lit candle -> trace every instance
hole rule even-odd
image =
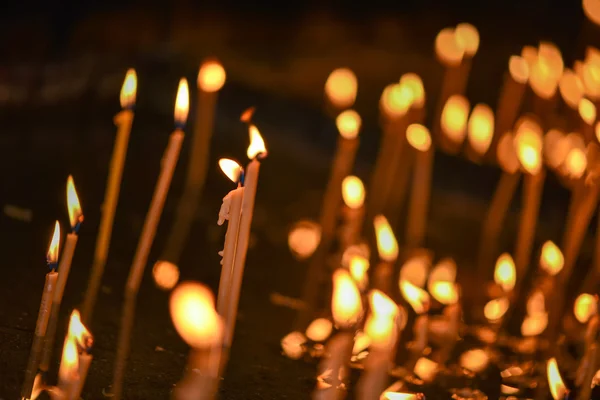
[[[58,380],[58,392],[61,396],[57,396],[62,400],[70,400],[74,399],[73,394],[75,390],[75,386],[79,376],[79,359],[76,341],[75,337],[71,335],[67,335],[64,343],[62,357],[59,369]]]
[[[67,183],[67,199],[70,222],[72,231],[67,236],[58,268],[59,274],[54,292],[51,310],[45,337],[41,361],[38,369],[44,372],[48,371],[53,349],[60,308],[64,291],[69,274],[72,261],[78,238],[78,230],[83,220],[83,216],[78,197],[75,188],[72,176],[69,176]]]
[[[428,314],[430,298],[428,293],[424,290],[407,280],[400,279],[399,282],[400,291],[403,297],[411,306],[418,316],[417,317],[413,326],[414,341],[409,345],[410,357],[407,367],[410,370],[414,369],[416,362],[422,355],[428,344],[428,337],[429,319]]]
[[[162,258],[177,264],[187,241],[205,183],[210,155],[211,140],[214,128],[215,112],[218,93],[226,81],[226,74],[222,65],[216,59],[207,59],[200,66],[197,79],[197,105],[191,141],[190,156],[186,174],[183,192],[179,200],[174,221],[164,251]]]
[[[429,205],[433,167],[434,150],[431,145],[431,137],[428,129],[424,126],[420,124],[411,124],[406,131],[406,135],[408,142],[417,152],[413,173],[412,186],[409,203],[406,231],[406,243],[409,248],[417,248],[423,246],[426,234],[427,220]]]
[[[25,372],[25,377],[21,391],[21,397],[27,399],[31,397],[32,391],[40,360],[44,337],[45,337],[52,301],[53,292],[55,289],[58,277],[56,270],[59,252],[60,234],[60,224],[56,221],[54,231],[47,255],[47,263],[50,270],[46,275],[45,282],[36,325],[33,342]]]
[[[442,282],[437,285],[438,288],[443,288],[444,292],[443,302],[438,293],[437,297],[434,292],[432,295],[439,301],[447,305],[444,309],[443,313],[447,326],[443,340],[437,356],[437,361],[439,364],[443,364],[447,362],[459,338],[459,334],[460,322],[462,318],[462,308],[460,302],[459,290],[456,284],[448,284],[448,282]]]
[[[547,376],[549,389],[554,400],[565,400],[569,399],[569,391],[566,387],[561,376],[557,363],[556,358],[551,358],[547,363]]]
[[[440,145],[444,151],[454,154],[459,152],[467,135],[467,125],[470,105],[468,100],[463,95],[451,95],[445,104],[441,116],[441,130]]]
[[[374,227],[376,235],[378,253],[380,261],[377,265],[373,275],[373,287],[387,294],[391,293],[391,289],[393,271],[398,255],[399,250],[397,241],[389,223],[383,215],[377,215],[374,219]]]
[[[474,106],[468,121],[467,133],[467,137],[469,145],[467,152],[468,156],[473,160],[478,161],[484,158],[491,144],[494,133],[494,115],[492,110],[488,105],[480,103]]]
[[[119,400],[122,395],[123,383],[135,314],[135,306],[137,295],[149,254],[176,165],[184,136],[182,129],[187,119],[189,100],[189,92],[186,79],[182,78],[179,83],[175,108],[175,121],[178,126],[170,136],[169,143],[163,156],[160,175],[157,181],[150,207],[147,214],[127,281],[125,292],[125,302],[121,321],[112,387],[115,400]]]
[[[357,244],[360,238],[364,217],[364,207],[365,191],[363,183],[357,176],[347,176],[342,182],[342,195],[345,206],[342,211],[343,219],[344,220],[340,235],[341,239],[341,248],[346,248],[351,245]]]
[[[219,381],[220,354],[219,350],[222,342],[223,328],[223,321],[214,308],[214,298],[210,290],[204,285],[194,282],[182,282],[172,292],[169,305],[171,318],[177,332],[191,348],[183,379],[176,385],[173,395],[178,400],[203,398],[201,399],[215,399]]]
[[[217,311],[225,319],[230,294],[232,273],[234,262],[239,230],[244,189],[241,185],[243,170],[237,162],[229,159],[219,159],[219,165],[221,169],[234,183],[238,183],[238,187],[230,192],[224,197],[219,214],[218,224],[221,225],[227,220],[229,220],[225,237],[224,250],[220,253],[222,257],[222,266],[217,303]]]
[[[267,150],[263,139],[255,125],[249,125],[250,144],[247,150],[247,156],[251,160],[246,169],[246,173],[244,179],[244,192],[241,207],[241,216],[235,256],[233,263],[231,281],[229,292],[227,308],[225,319],[224,345],[226,352],[231,347],[235,326],[246,258],[250,237],[251,227],[258,181],[260,166],[260,160],[267,156]]]
[[[71,384],[71,400],[79,400],[82,392],[93,356],[91,354],[91,350],[93,343],[93,337],[89,331],[81,321],[79,312],[75,309],[71,315],[68,331],[68,335],[74,338],[77,345],[78,355],[78,368],[77,379]]]
[[[120,94],[120,102],[123,109],[115,116],[114,121],[118,128],[109,169],[109,175],[107,180],[101,218],[92,267],[82,309],[83,319],[90,322],[98,293],[100,288],[108,253],[112,232],[114,218],[118,201],[122,176],[129,140],[130,133],[134,115],[133,108],[135,104],[137,87],[137,77],[134,69],[129,69],[127,73]]]
[[[354,336],[356,328],[363,316],[363,307],[360,292],[355,283],[346,270],[338,269],[333,275],[332,314],[336,326],[340,331],[329,340],[326,346],[325,355],[319,365],[319,374],[317,378],[317,384],[312,396],[314,400],[335,399],[344,398],[348,376],[348,368],[354,343]]]
[[[338,68],[331,72],[326,81],[324,91],[326,103],[326,109],[330,115],[335,116],[341,111],[352,107],[356,99],[357,91],[357,78],[353,71],[347,68]]]

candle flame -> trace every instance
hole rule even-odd
[[[509,58],[509,73],[513,80],[520,84],[524,84],[528,81],[529,77],[529,66],[526,59],[518,55],[514,55]]]
[[[458,66],[461,62],[465,53],[465,48],[462,43],[458,40],[454,29],[450,28],[443,28],[438,34],[435,40],[435,52],[440,62],[447,66]]]
[[[249,159],[262,158],[266,157],[267,151],[264,140],[261,135],[258,129],[255,125],[250,125],[249,128],[250,144],[247,150],[247,155]]]
[[[55,227],[47,255],[47,264],[56,266],[55,265],[58,261],[58,257],[60,241],[60,225],[58,221],[55,222]]]
[[[595,105],[590,100],[586,98],[582,98],[579,103],[578,107],[578,111],[581,118],[587,125],[593,125],[596,119],[597,111]]]
[[[206,286],[193,282],[182,282],[173,291],[170,298],[170,314],[175,328],[184,341],[193,348],[205,348],[217,345],[221,342],[223,327],[222,321],[220,317],[216,312],[214,308],[214,298],[211,292]]]
[[[587,323],[592,316],[598,312],[598,303],[596,297],[590,294],[586,293],[581,293],[577,298],[574,304],[574,314],[577,320],[581,323]]]
[[[419,151],[424,152],[428,151],[431,145],[431,136],[428,129],[424,126],[420,124],[412,124],[407,127],[406,131],[406,135],[408,143],[414,148]]]
[[[537,174],[541,168],[541,151],[542,147],[541,130],[536,122],[526,117],[517,122],[517,133],[514,139],[518,158],[523,168],[530,174]]]
[[[360,289],[363,290],[365,289],[368,283],[368,271],[370,266],[368,258],[359,255],[355,255],[351,257],[349,264],[349,268],[350,274]]]
[[[531,67],[531,72],[529,80],[532,89],[536,95],[543,99],[550,99],[556,92],[558,85],[559,78],[554,76],[553,67],[550,60],[538,56],[537,59]]]
[[[412,107],[423,107],[425,102],[425,93],[423,84],[422,80],[418,74],[412,73],[405,73],[401,78],[399,82],[400,86],[408,88],[411,92],[412,96]]]
[[[435,377],[437,373],[438,369],[438,364],[430,359],[424,357],[420,357],[417,361],[414,368],[414,373],[418,376],[423,380],[427,382],[432,381]]]
[[[444,133],[452,142],[459,144],[464,141],[466,134],[467,121],[469,110],[469,102],[463,95],[454,95],[449,97],[443,109],[441,119],[441,126]]]
[[[514,261],[511,255],[507,253],[502,253],[497,260],[494,273],[494,282],[501,286],[504,291],[507,292],[511,291],[514,287],[516,283],[516,269]]]
[[[188,115],[189,107],[189,89],[187,80],[185,78],[181,78],[180,80],[176,97],[174,116],[175,122],[178,126],[183,126],[186,124]]]
[[[540,259],[540,264],[541,268],[545,270],[549,274],[553,276],[561,271],[564,265],[564,257],[561,251],[556,244],[551,241],[546,241],[542,247]]]
[[[120,103],[122,108],[130,108],[134,105],[136,100],[137,82],[137,77],[135,69],[128,69],[121,89],[120,96]]]
[[[160,260],[155,263],[152,272],[155,283],[160,289],[167,290],[171,290],[177,283],[179,279],[180,274],[179,269],[176,265],[170,262],[162,260]]]
[[[68,335],[72,336],[75,340],[78,346],[86,350],[90,348],[93,342],[93,337],[90,332],[81,321],[79,311],[76,309],[72,311],[68,328]]]
[[[351,209],[357,209],[362,207],[364,203],[365,195],[365,190],[363,182],[359,178],[355,176],[347,176],[342,183],[342,195],[344,203]]]
[[[242,168],[236,161],[229,159],[225,158],[221,158],[218,163],[223,173],[234,183],[238,182],[242,173]]]
[[[431,272],[429,276],[428,283],[428,288],[431,293],[434,284],[438,282],[455,282],[457,270],[456,262],[451,258],[444,258],[438,262]]]
[[[281,341],[282,348],[285,355],[291,359],[297,360],[303,355],[304,351],[304,345],[306,342],[306,338],[301,332],[295,331],[285,336]]]
[[[596,25],[600,25],[600,4],[595,0],[583,0],[582,3],[584,13],[588,19]]]
[[[400,280],[399,284],[402,295],[405,300],[410,304],[413,309],[417,314],[421,314],[425,312],[429,309],[429,305],[430,299],[429,294],[424,290],[414,285],[410,282],[405,280]]]
[[[215,92],[221,89],[225,82],[226,78],[226,74],[222,65],[216,59],[209,59],[200,66],[197,79],[197,84],[200,89],[206,92]]]
[[[346,110],[339,114],[336,119],[336,125],[339,132],[342,137],[349,140],[353,139],[357,137],[359,133],[361,125],[361,117],[356,111],[352,110]]]
[[[581,78],[583,82],[585,88],[585,92],[587,96],[593,99],[598,99],[600,96],[600,65],[594,62],[586,61],[583,65],[581,71]]]
[[[379,257],[386,262],[393,262],[397,259],[399,248],[395,236],[387,219],[382,215],[377,215],[374,219],[374,225],[376,234]]]
[[[294,255],[299,259],[305,259],[314,253],[320,241],[321,235],[321,227],[316,223],[309,220],[302,220],[293,226],[288,235],[288,245],[293,255]]]
[[[392,299],[382,292],[378,290],[372,290],[369,294],[369,301],[371,312],[379,317],[393,318],[397,315],[398,311],[398,307]]]
[[[315,342],[323,342],[331,335],[333,328],[333,324],[329,319],[325,318],[317,318],[311,322],[306,330],[306,337],[311,340]]]
[[[457,285],[452,282],[442,281],[437,281],[430,286],[430,290],[431,294],[436,300],[445,305],[454,304],[458,302],[458,290]]]
[[[460,358],[459,363],[462,367],[467,369],[473,372],[478,373],[484,371],[489,364],[490,358],[488,354],[485,350],[481,349],[472,349],[463,353]]]
[[[400,276],[399,280],[405,280],[418,287],[423,287],[427,279],[427,275],[431,262],[431,258],[429,254],[425,253],[426,254],[418,254],[411,257],[402,265],[400,272]]]
[[[468,140],[472,148],[482,157],[487,151],[491,143],[494,132],[494,114],[491,108],[484,104],[477,104],[472,111],[468,123]]]
[[[541,334],[546,328],[548,324],[548,313],[542,313],[544,314],[528,315],[526,316],[521,326],[521,334],[525,337],[537,336]]]
[[[244,111],[241,115],[240,117],[240,121],[246,123],[250,123],[253,117],[256,110],[256,107],[252,106],[245,110]]]
[[[480,41],[479,33],[475,26],[468,23],[459,23],[455,29],[456,39],[460,46],[464,47],[464,52],[466,56],[472,57],[475,55],[479,47]]]
[[[337,269],[333,275],[332,315],[336,325],[341,328],[348,328],[358,323],[362,315],[363,310],[360,293],[356,285],[346,270],[341,269]]]
[[[503,297],[501,298],[495,299],[488,301],[484,307],[484,315],[487,320],[491,322],[497,321],[503,317],[508,309],[510,304],[508,298]]]
[[[325,93],[330,102],[336,107],[342,109],[351,107],[355,102],[357,90],[357,78],[353,71],[347,68],[338,68],[331,72],[325,84]]]
[[[558,367],[557,362],[555,358],[551,358],[547,363],[547,375],[549,386],[550,391],[552,396],[554,400],[560,400],[564,399],[567,392],[567,390],[560,373]]]
[[[82,211],[77,193],[75,188],[74,181],[70,174],[67,181],[67,187],[66,191],[67,195],[68,211],[71,227],[75,230],[78,225],[83,221],[83,216]]]
[[[563,99],[568,106],[572,109],[577,109],[585,93],[585,88],[581,79],[573,70],[569,69],[565,69],[559,81],[559,91]]]
[[[401,84],[397,83],[386,86],[383,91],[380,100],[380,106],[383,113],[387,118],[392,119],[400,117],[406,114],[412,103],[413,103],[414,93],[410,86],[406,83]]]
[[[396,341],[397,333],[395,322],[398,311],[397,305],[388,296],[377,290],[373,290],[369,296],[369,300],[371,311],[369,317],[365,323],[365,332],[370,339],[372,346],[382,348],[389,348]]]
[[[550,129],[544,137],[543,142],[544,157],[548,166],[555,169],[561,166],[565,160],[568,153],[571,147],[568,141],[564,140],[565,136],[563,132],[557,129]]]
[[[564,63],[561,52],[558,47],[554,44],[550,42],[543,41],[539,43],[538,56],[538,60],[543,62],[545,68],[547,68],[551,79],[557,83],[564,71]]]
[[[382,396],[382,400],[418,400],[419,396],[416,394],[405,393],[395,392],[384,392]]]
[[[79,360],[78,352],[75,337],[68,335],[67,336],[64,344],[61,362],[59,370],[59,380],[62,381],[71,382],[78,376]]]
[[[371,344],[371,339],[364,331],[360,330],[358,332],[357,330],[354,340],[354,344],[352,352],[355,356],[356,355],[366,350]]]

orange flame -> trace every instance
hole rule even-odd
[[[130,108],[134,105],[136,100],[137,82],[137,77],[135,69],[128,69],[120,92],[120,103],[122,108]]]
[[[539,56],[535,62],[531,67],[531,72],[529,80],[531,87],[535,93],[535,94],[544,99],[550,99],[556,92],[558,85],[558,77],[553,76],[553,66],[550,61]]]
[[[350,208],[355,209],[361,208],[363,206],[365,197],[365,191],[363,182],[359,178],[355,176],[347,176],[342,183],[342,195],[344,203]]]
[[[222,322],[220,317],[216,312],[214,308],[214,298],[210,290],[205,286],[201,284],[193,282],[183,282],[176,287],[171,294],[170,303],[170,314],[175,328],[184,341],[193,348],[204,348],[211,347],[220,343],[223,330]]]
[[[438,281],[433,283],[430,287],[430,291],[432,296],[442,304],[447,305],[454,304],[458,302],[458,290],[457,285],[452,282],[442,281]]]
[[[520,84],[524,84],[528,81],[529,77],[529,66],[525,58],[520,56],[514,55],[509,58],[509,73],[513,80]]]
[[[565,69],[559,81],[559,91],[563,99],[568,106],[572,109],[578,108],[579,104],[583,97],[585,93],[585,88],[582,81],[579,77],[574,71],[569,69]]]
[[[180,80],[176,97],[174,116],[175,122],[178,126],[182,126],[186,124],[188,115],[189,107],[189,89],[187,80],[185,78],[181,78]]]
[[[514,139],[518,158],[523,168],[530,174],[537,174],[541,168],[541,151],[542,147],[541,130],[535,121],[528,118],[523,118],[517,122],[517,133]]]
[[[483,371],[487,366],[489,364],[490,358],[488,354],[485,350],[481,349],[472,349],[463,353],[460,357],[459,364],[464,368],[476,373]]]
[[[374,219],[374,225],[376,234],[379,257],[386,262],[393,262],[397,259],[399,250],[397,241],[389,223],[383,215],[377,215]]]
[[[346,270],[338,269],[333,273],[333,286],[334,284],[332,299],[332,312],[333,318],[337,326],[341,328],[348,328],[356,324],[360,320],[363,311],[360,293],[356,285]]]
[[[303,346],[306,342],[306,338],[301,332],[295,331],[285,336],[281,341],[281,345],[284,353],[288,358],[296,360],[301,358],[304,353],[304,346]]]
[[[247,150],[247,155],[249,159],[259,158],[263,158],[267,156],[267,151],[264,140],[261,135],[258,129],[255,125],[249,125],[250,144]]]
[[[584,122],[588,125],[593,125],[596,119],[597,111],[595,105],[590,100],[586,98],[582,98],[579,103],[578,107],[578,111],[580,116]]]
[[[238,182],[240,177],[242,173],[242,167],[235,161],[227,158],[223,158],[219,160],[219,166],[224,174],[233,182]]]
[[[478,154],[482,156],[486,153],[491,143],[494,132],[494,114],[491,108],[484,104],[477,104],[472,111],[468,123],[468,139],[471,146]]]
[[[453,28],[443,28],[438,34],[435,40],[435,49],[436,55],[440,61],[447,66],[456,66],[460,64],[465,53],[465,49],[458,39]]]
[[[405,393],[393,392],[385,391],[382,396],[382,400],[418,400],[419,396],[416,394]]]
[[[63,350],[62,357],[59,370],[59,380],[63,381],[72,382],[78,375],[79,363],[79,359],[76,341],[75,337],[68,334],[64,344]]]
[[[58,258],[60,241],[60,225],[58,221],[55,222],[55,227],[47,255],[47,264],[55,264],[58,262]]]
[[[404,280],[408,281],[414,285],[419,287],[423,287],[427,279],[427,275],[431,262],[431,257],[427,254],[418,254],[408,259],[402,266],[400,272],[400,280]]]
[[[336,119],[336,125],[342,137],[349,140],[357,137],[359,133],[361,125],[361,117],[356,111],[352,110],[346,110],[338,115]]]
[[[178,282],[180,273],[178,267],[174,264],[167,261],[160,260],[155,263],[152,272],[155,283],[160,289],[167,290],[171,290]]]
[[[206,92],[215,92],[221,89],[225,82],[226,78],[226,74],[222,65],[216,59],[211,59],[206,61],[200,66],[197,79],[197,86]]]
[[[545,270],[549,274],[553,276],[560,272],[564,265],[564,257],[560,249],[551,241],[546,241],[542,247],[540,259],[540,264],[541,268]]]
[[[423,83],[421,78],[417,74],[413,73],[405,73],[401,78],[399,82],[401,87],[405,87],[411,90],[412,96],[412,106],[423,107],[425,102],[425,93]]]
[[[72,311],[70,319],[68,330],[68,335],[74,337],[77,344],[82,348],[87,349],[91,347],[93,341],[93,337],[87,328],[85,327],[80,318],[80,313],[76,309]]]
[[[293,255],[300,259],[304,259],[313,254],[319,244],[321,236],[321,227],[315,222],[308,220],[302,220],[293,226],[288,235],[288,245]]]
[[[557,83],[564,71],[564,62],[562,56],[562,54],[559,49],[556,45],[550,42],[541,41],[539,45],[538,54],[538,60],[544,64],[544,68],[547,68],[549,75],[553,81]]]
[[[521,57],[527,62],[530,73],[533,66],[537,60],[538,56],[538,49],[533,46],[524,46],[522,49],[521,53]]]
[[[556,169],[562,165],[571,147],[565,137],[564,133],[557,129],[550,129],[544,137],[543,143],[544,157],[549,167]]]
[[[526,316],[521,326],[521,334],[525,337],[537,336],[541,334],[546,328],[548,324],[548,313],[540,313],[542,314],[528,315]]]
[[[342,109],[351,107],[355,102],[357,91],[357,78],[353,71],[347,68],[339,68],[333,71],[332,71],[327,80],[325,86],[325,94],[331,103],[338,108]]]
[[[463,95],[452,95],[447,101],[443,109],[441,119],[441,126],[444,133],[449,139],[458,144],[464,141],[466,134],[467,121],[469,110],[469,102]]]
[[[360,289],[363,290],[366,288],[368,281],[368,277],[367,273],[370,266],[368,259],[359,255],[355,255],[351,257],[349,264],[349,270],[352,277]]]
[[[499,257],[496,263],[494,274],[494,280],[497,284],[501,286],[504,291],[507,292],[511,291],[514,287],[516,283],[516,270],[514,261],[511,255],[507,253],[502,253]]]
[[[431,137],[428,129],[424,126],[420,124],[412,124],[407,127],[406,131],[406,135],[408,143],[414,148],[419,151],[424,152],[430,149],[431,143]]]
[[[557,362],[555,358],[551,358],[547,363],[547,375],[549,386],[550,391],[554,400],[562,400],[568,392],[560,374],[558,367]]]
[[[414,93],[410,86],[406,83],[402,84],[398,83],[396,84],[392,84],[385,87],[380,99],[380,105],[382,110],[386,117],[391,118],[397,118],[405,114],[411,106],[414,97]]]
[[[392,299],[382,292],[378,290],[371,290],[369,297],[369,301],[372,313],[377,315],[377,317],[382,317],[393,318],[397,315],[398,311],[398,307]]]
[[[585,92],[587,96],[593,99],[598,99],[600,96],[600,67],[597,63],[585,62],[582,67],[581,72],[581,77],[585,88]]]
[[[70,222],[72,229],[75,229],[83,220],[83,216],[82,211],[77,193],[75,187],[73,179],[71,175],[69,175],[67,183],[67,187],[66,191],[67,195],[68,210]]]
[[[430,292],[432,292],[434,284],[438,282],[448,282],[452,283],[455,282],[457,271],[457,267],[455,261],[451,258],[444,258],[438,262],[431,272],[429,276],[428,283],[428,288]]]
[[[315,342],[323,342],[331,335],[333,327],[332,323],[329,319],[325,318],[317,318],[311,322],[306,330],[306,337]]]
[[[581,323],[587,323],[591,316],[598,312],[597,301],[595,297],[590,294],[586,293],[581,293],[577,298],[574,305],[574,314],[577,320]]]
[[[584,173],[587,167],[587,158],[584,150],[578,147],[574,147],[569,150],[565,158],[563,166],[566,174],[572,178],[577,179],[581,177]]]
[[[504,316],[509,307],[510,303],[508,299],[504,297],[496,299],[490,300],[484,307],[484,315],[487,320],[491,322],[497,321]]]
[[[545,304],[545,299],[544,294],[539,290],[537,290],[532,293],[527,302],[527,315],[537,315],[546,313]]]
[[[457,42],[464,48],[464,52],[466,56],[472,57],[475,55],[479,47],[480,41],[479,33],[475,26],[468,23],[461,23],[457,25],[455,30],[456,38]]]
[[[438,364],[428,358],[422,357],[417,360],[414,369],[415,374],[425,381],[428,382],[432,381],[435,377],[438,371]]]
[[[376,347],[388,347],[393,344],[396,338],[395,320],[398,313],[398,308],[394,301],[383,293],[377,290],[372,290],[369,296],[369,301],[371,309],[371,313],[365,324],[365,332],[371,340],[371,344]]]
[[[425,312],[429,309],[429,300],[430,302],[429,294],[424,290],[414,285],[410,282],[405,280],[400,280],[399,284],[402,295],[405,300],[410,304],[413,309],[417,314],[421,314]]]

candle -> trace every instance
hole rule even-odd
[[[48,371],[52,354],[54,343],[60,308],[64,291],[69,274],[72,260],[78,239],[78,232],[80,225],[83,220],[83,215],[72,176],[69,176],[67,183],[67,199],[69,216],[72,231],[69,235],[68,233],[58,268],[59,274],[53,296],[52,305],[45,337],[41,360],[39,369],[44,372]]]
[[[389,223],[383,215],[377,215],[374,219],[374,226],[376,235],[378,254],[381,261],[376,266],[373,277],[373,287],[387,294],[391,293],[391,285],[394,266],[397,259],[399,250],[397,241]]]
[[[79,312],[77,310],[73,310],[70,320],[67,335],[74,338],[77,346],[78,358],[78,367],[76,377],[73,381],[68,384],[70,393],[70,397],[65,400],[78,400],[83,389],[92,359],[91,350],[93,343],[93,337],[89,331],[81,321]]]
[[[120,102],[123,109],[115,116],[114,121],[118,128],[113,150],[106,187],[99,230],[97,238],[92,267],[82,309],[83,320],[91,321],[96,299],[100,288],[108,253],[112,232],[113,223],[117,205],[131,128],[134,116],[133,109],[136,100],[137,80],[135,70],[131,69],[127,71],[120,95]]]
[[[210,399],[215,398],[219,382],[220,349],[224,327],[222,320],[214,308],[214,298],[210,290],[204,285],[194,282],[182,282],[172,292],[169,304],[171,318],[177,332],[191,348],[187,366],[183,378],[176,386],[174,390],[174,398],[179,400],[195,398]]]
[[[428,314],[430,298],[428,293],[408,280],[399,279],[399,285],[402,296],[411,306],[418,316],[413,326],[413,331],[414,337],[413,342],[409,344],[410,357],[406,367],[410,370],[413,369],[417,361],[422,355],[428,344],[428,337],[429,319]]]
[[[564,383],[558,368],[557,362],[555,358],[551,358],[547,363],[547,377],[550,391],[553,399],[556,400],[565,400],[569,398],[569,392]]]
[[[236,320],[246,258],[250,236],[255,199],[257,190],[260,165],[260,160],[267,156],[267,151],[263,140],[258,129],[253,125],[249,125],[250,144],[247,150],[247,156],[251,160],[246,169],[246,174],[244,180],[244,192],[241,207],[241,216],[235,256],[233,263],[231,281],[229,292],[229,297],[225,319],[224,345],[227,352],[232,343]]]
[[[329,114],[333,116],[337,115],[340,111],[352,107],[356,99],[357,91],[357,78],[353,71],[348,68],[338,68],[331,72],[325,83],[324,93],[326,98],[326,109]]]
[[[319,220],[319,224],[321,228],[321,235],[319,244],[312,257],[308,268],[302,297],[306,304],[305,309],[300,312],[295,323],[299,330],[304,330],[312,317],[312,313],[318,301],[318,296],[322,283],[326,280],[324,264],[334,239],[337,219],[340,204],[342,200],[341,184],[344,178],[348,176],[353,166],[356,153],[359,143],[358,136],[361,123],[360,117],[354,110],[347,110],[339,115],[335,121],[340,134],[328,183],[323,196]]]
[[[417,150],[413,175],[408,212],[408,218],[406,230],[406,243],[409,248],[415,248],[422,247],[425,239],[430,195],[433,165],[434,150],[431,146],[431,137],[427,128],[420,124],[411,124],[406,131],[406,136],[409,144]]]
[[[228,301],[230,296],[231,282],[241,217],[242,201],[244,193],[244,188],[239,185],[243,170],[237,162],[229,159],[219,159],[219,165],[222,170],[234,183],[238,183],[238,187],[230,192],[224,197],[219,214],[218,224],[222,225],[226,219],[229,221],[225,238],[224,250],[220,253],[222,256],[222,266],[217,303],[217,311],[222,317],[226,316]]]
[[[187,241],[200,199],[206,178],[210,156],[210,145],[214,128],[215,112],[218,93],[226,81],[226,73],[221,64],[216,59],[207,59],[200,66],[197,79],[197,105],[190,152],[183,193],[179,200],[173,225],[164,250],[162,258],[177,264]]]
[[[561,54],[557,47],[547,42],[542,42],[538,50],[537,56],[530,68],[530,73],[529,82],[534,94],[533,103],[533,111],[541,120],[542,127],[547,130],[552,124],[551,117],[556,105],[558,82],[563,71],[564,67]]]
[[[341,230],[340,235],[341,248],[346,248],[359,242],[364,218],[364,207],[365,191],[363,183],[357,176],[347,176],[342,182],[342,196],[345,206],[342,211],[343,220],[344,220]]]
[[[25,377],[21,391],[21,398],[30,399],[40,360],[44,337],[45,336],[52,303],[52,298],[58,277],[56,270],[59,252],[60,234],[60,225],[56,220],[54,231],[47,255],[47,261],[50,271],[46,275],[45,282],[36,325],[33,342],[25,372]]]
[[[74,399],[75,386],[79,376],[79,359],[75,337],[71,335],[67,335],[64,344],[62,357],[59,369],[58,380],[58,388],[61,395],[58,397],[62,400],[70,400]]]
[[[317,379],[317,385],[311,398],[322,400],[343,398],[346,391],[349,364],[354,343],[354,332],[363,315],[363,309],[360,291],[346,270],[338,269],[333,274],[332,314],[336,326],[340,331],[329,340],[326,346],[324,357],[319,365],[319,375]]]
[[[474,107],[469,118],[467,126],[467,137],[469,145],[467,150],[469,158],[476,161],[481,160],[487,152],[491,144],[494,133],[494,115],[492,110],[488,105],[480,103]]]
[[[437,355],[437,362],[442,365],[448,361],[455,346],[459,338],[459,334],[460,322],[462,318],[462,308],[459,301],[459,293],[457,285],[438,285],[438,287],[445,287],[448,291],[446,298],[449,301],[441,303],[448,305],[444,308],[443,315],[447,324],[439,351]],[[439,295],[436,300],[440,301]]]
[[[577,399],[586,400],[592,398],[591,394],[594,378],[597,372],[600,368],[600,356],[598,346],[598,326],[599,324],[598,315],[594,315],[589,321],[586,328],[584,347],[584,354],[578,367],[576,376],[575,383],[580,389]]]
[[[443,150],[452,154],[458,153],[464,141],[467,134],[467,120],[469,113],[469,102],[463,95],[452,95],[446,102],[441,115],[441,131],[440,144]]]
[[[127,281],[125,292],[125,302],[121,321],[113,381],[113,392],[115,400],[119,400],[122,395],[123,383],[135,314],[135,305],[137,295],[150,249],[154,238],[176,165],[184,136],[183,130],[177,127],[170,137],[168,145],[163,156],[161,170],[144,224]],[[179,84],[175,108],[175,121],[177,126],[184,127],[187,117],[189,102],[189,94],[187,82],[183,77]]]

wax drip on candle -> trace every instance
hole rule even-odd
[[[55,227],[50,246],[46,258],[49,269],[53,271],[57,269],[58,259],[60,240],[60,225],[58,221],[55,222]]]

